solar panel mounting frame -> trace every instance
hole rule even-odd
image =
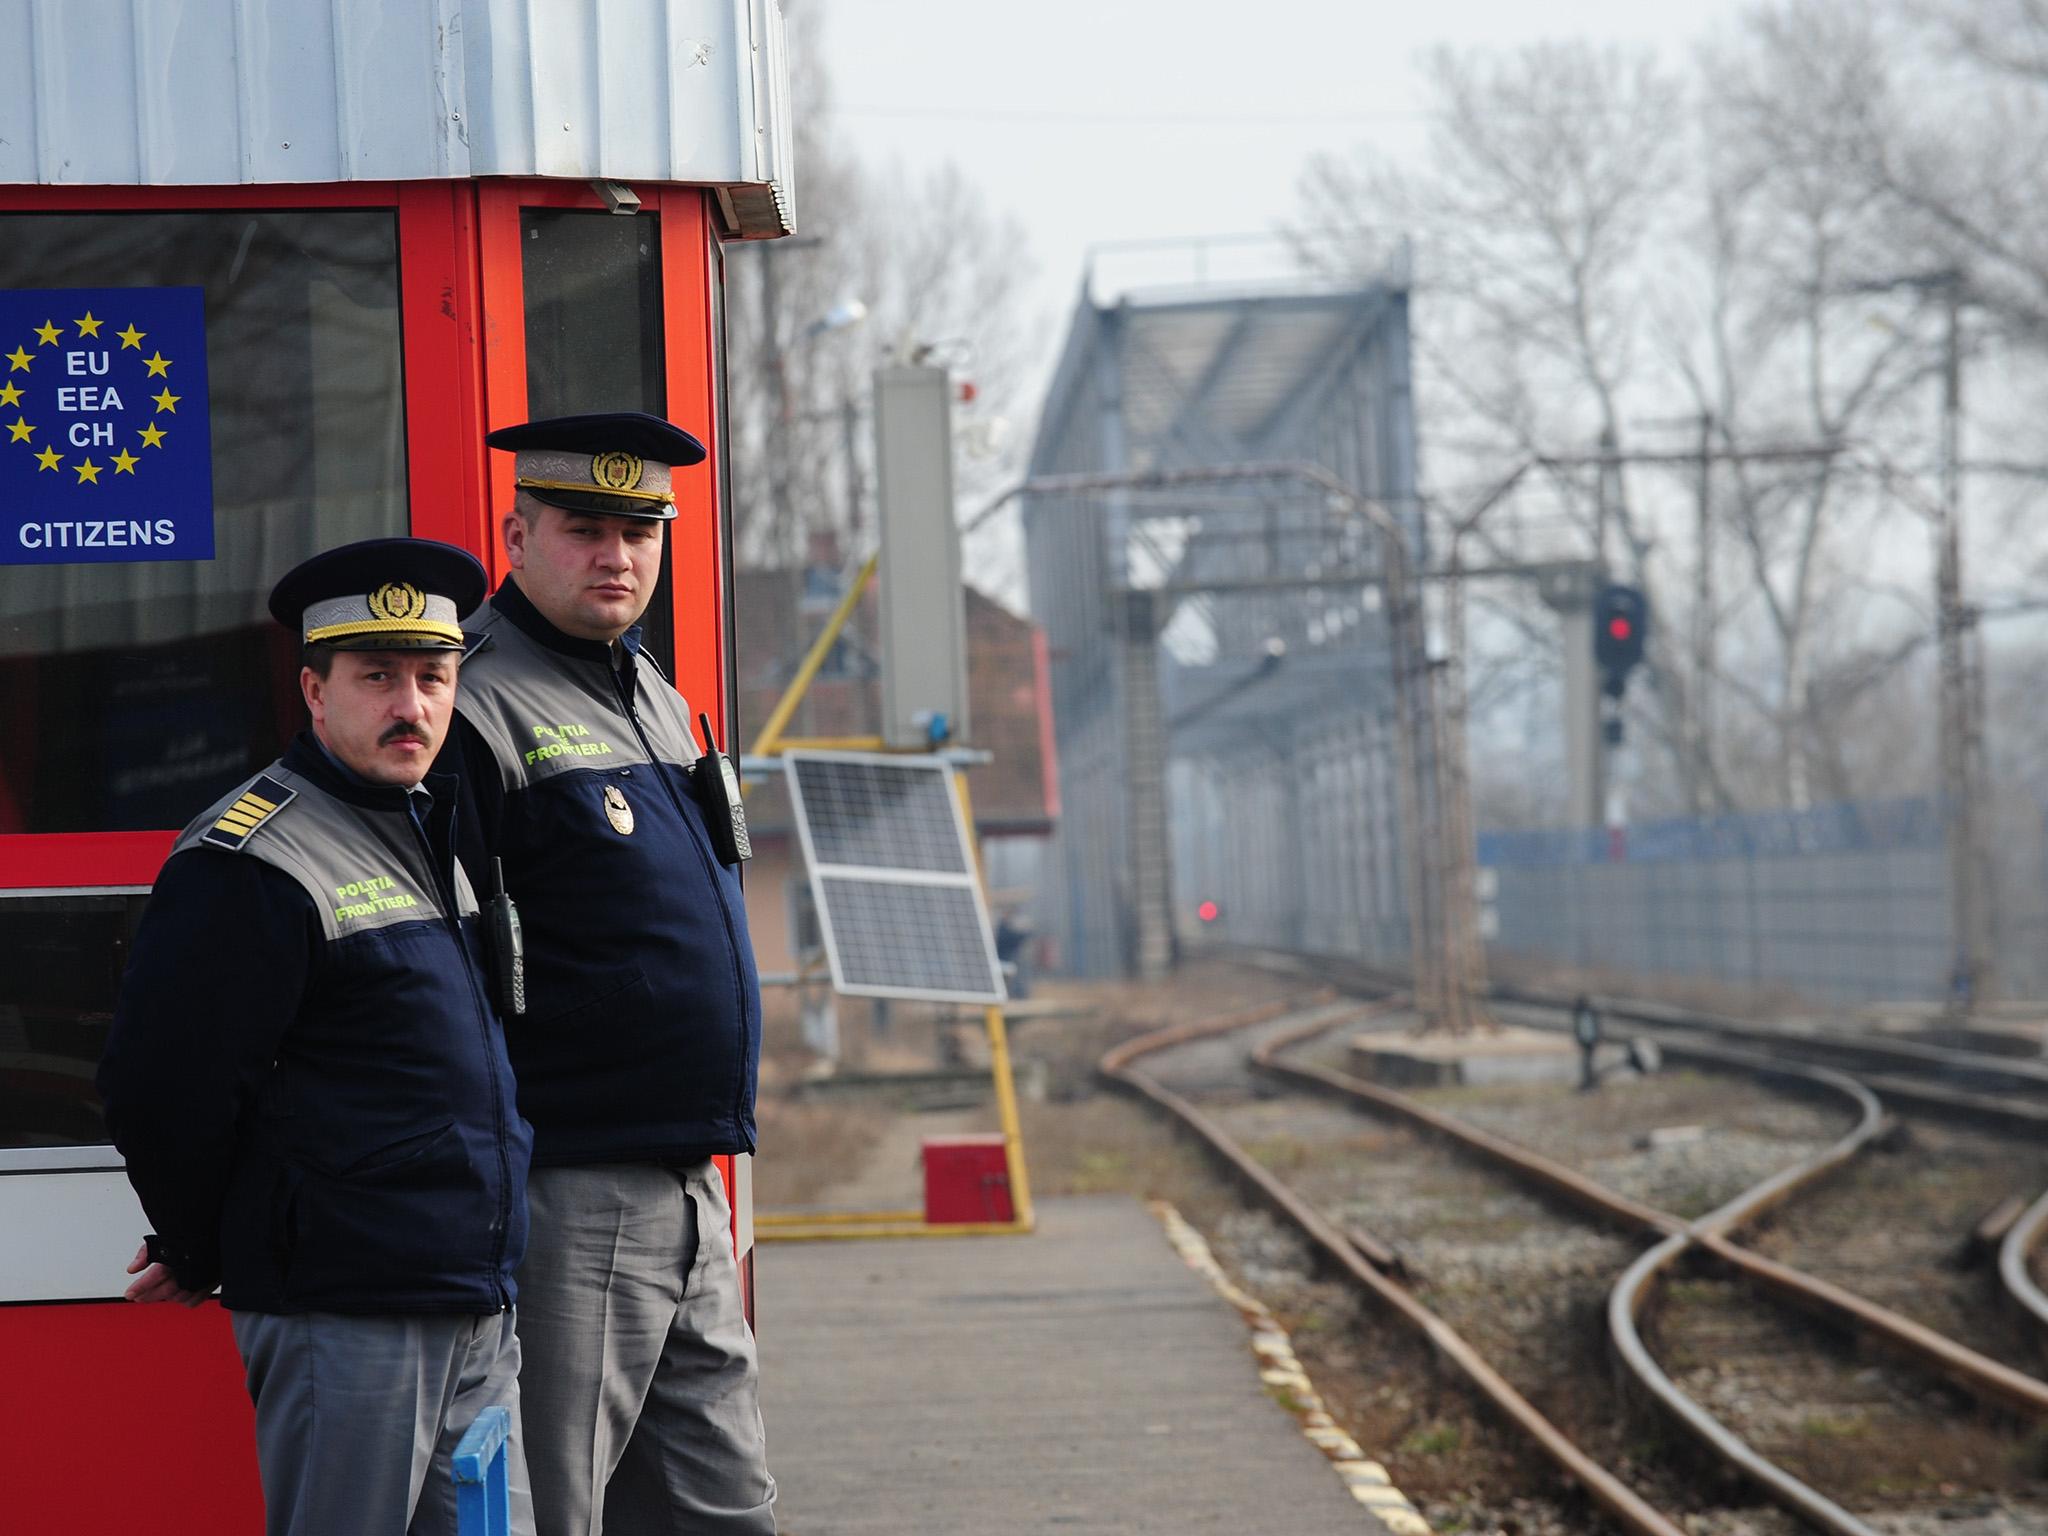
[[[1008,1000],[984,894],[951,764],[938,756],[793,748],[782,754],[786,781],[835,991],[842,995],[918,1001],[1001,1004]],[[826,882],[833,879],[944,889],[964,889],[970,894],[990,986],[984,990],[899,986],[849,981]],[[870,864],[821,863],[802,784],[802,769],[806,763],[840,763],[926,771],[935,775],[945,792],[958,852],[958,868],[952,871],[917,870]]]

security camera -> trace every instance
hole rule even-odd
[[[641,200],[629,185],[622,182],[600,179],[595,179],[589,184],[604,202],[608,211],[614,214],[632,215],[638,212],[641,206]]]

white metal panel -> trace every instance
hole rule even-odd
[[[122,1170],[71,1172],[21,1172],[0,1176],[0,1229],[7,1237],[0,1245],[0,1303],[120,1298],[130,1278],[125,1271],[149,1226]]]
[[[36,70],[33,92],[40,181],[74,181],[86,164],[105,164],[115,181],[132,182],[141,174],[136,152],[134,41],[127,0],[34,0],[28,8],[13,8],[33,30],[31,58]]]
[[[242,86],[241,148],[244,180],[261,183],[339,181],[347,178],[346,158],[339,140],[340,122],[336,74],[336,39],[327,0],[237,0],[237,50]],[[381,102],[373,100],[355,104],[357,117],[379,110]]]
[[[595,17],[586,19],[575,14],[579,8],[543,0],[522,0],[529,27],[529,86],[535,137],[529,151],[532,172],[543,176],[570,177],[588,173],[582,167],[605,162],[609,174],[622,178],[651,173],[633,157],[607,163],[595,152],[602,146],[596,80],[601,22]],[[616,109],[622,116],[631,112],[634,104],[621,101]]]
[[[236,0],[191,0],[180,6],[157,6],[138,0],[131,10],[135,21],[134,73],[140,179],[147,185],[201,180],[207,168],[240,164],[240,110],[235,46]]]
[[[464,107],[466,74],[461,30],[462,0],[329,0],[335,47],[334,77],[340,122],[337,140],[344,180],[467,176],[470,164]],[[417,60],[417,68],[393,70],[392,60]]]
[[[726,188],[744,234],[780,233],[789,226],[787,69],[777,0],[17,0],[0,8],[0,183],[216,185],[532,175],[699,184]]]

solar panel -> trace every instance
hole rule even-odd
[[[846,994],[961,1002],[1001,1002],[1005,995],[989,922],[950,768],[941,758],[792,750],[784,755],[788,786],[836,991]]]

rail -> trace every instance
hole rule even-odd
[[[1535,1442],[1547,1457],[1634,1536],[1684,1536],[1684,1527],[1651,1506],[1616,1476],[1585,1453],[1507,1382],[1468,1341],[1419,1301],[1406,1286],[1382,1273],[1363,1257],[1350,1240],[1235,1144],[1224,1131],[1195,1107],[1133,1065],[1142,1055],[1283,1016],[1288,1009],[1261,1009],[1257,1017],[1234,1016],[1156,1031],[1120,1045],[1102,1058],[1098,1069],[1108,1080],[1155,1103],[1196,1133],[1234,1172],[1293,1223],[1327,1259],[1418,1332],[1493,1405]],[[1383,1011],[1402,1004],[1397,998],[1380,1005]]]
[[[2044,1193],[2019,1218],[2007,1232],[2000,1246],[1998,1261],[2001,1281],[2007,1294],[2043,1328],[2048,1328],[2048,1297],[2034,1280],[2029,1267],[2029,1259],[2048,1225],[2048,1193]]]
[[[1766,1459],[1682,1392],[1652,1359],[1636,1327],[1656,1277],[1694,1247],[1803,1309],[1843,1321],[1916,1359],[1983,1400],[2035,1416],[2048,1415],[2048,1385],[1839,1287],[1738,1246],[1729,1235],[1829,1174],[1883,1135],[1890,1122],[1870,1088],[1834,1069],[1691,1039],[1657,1037],[1667,1050],[1720,1068],[1764,1075],[1841,1096],[1856,1110],[1856,1125],[1834,1143],[1757,1185],[1691,1223],[1602,1187],[1571,1168],[1424,1106],[1405,1095],[1331,1069],[1280,1060],[1281,1053],[1343,1022],[1322,1017],[1269,1038],[1250,1055],[1255,1069],[1395,1112],[1609,1222],[1649,1232],[1660,1240],[1623,1274],[1609,1298],[1609,1326],[1617,1354],[1646,1391],[1710,1449],[1784,1507],[1831,1536],[1875,1536],[1868,1524]],[[1228,1166],[1305,1233],[1334,1262],[1429,1337],[1486,1397],[1529,1433],[1553,1460],[1632,1530],[1634,1520],[1589,1478],[1597,1467],[1524,1401],[1503,1380],[1463,1342],[1392,1277],[1387,1250],[1367,1233],[1340,1232],[1233,1144],[1208,1117],[1133,1066],[1142,1055],[1299,1011],[1291,1004],[1153,1032],[1116,1048],[1101,1063],[1102,1074],[1153,1101],[1191,1127]],[[2009,1234],[2001,1261],[2009,1279],[2016,1264],[2028,1288],[2024,1256],[2048,1222],[2047,1194]],[[1364,1012],[1389,1013],[1402,1001],[1384,999]],[[2035,1315],[2048,1321],[2048,1300]]]

